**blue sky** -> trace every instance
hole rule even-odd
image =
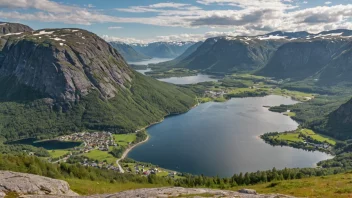
[[[101,36],[107,40],[117,40],[129,43],[136,42],[169,41],[187,40],[198,41],[209,37],[223,35],[255,35],[277,30],[288,31],[306,31],[315,32],[340,28],[352,29],[352,0],[221,0],[177,0],[171,1],[149,0],[22,0],[0,0],[0,21],[19,22],[30,26],[35,29],[50,28],[75,27],[89,30]]]

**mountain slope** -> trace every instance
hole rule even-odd
[[[0,135],[8,139],[16,139],[30,137],[49,137],[64,133],[69,133],[85,129],[106,130],[121,133],[133,132],[138,129],[157,121],[168,114],[185,112],[195,104],[195,96],[190,92],[182,88],[169,84],[163,83],[135,72],[127,65],[120,54],[101,38],[87,31],[78,29],[48,29],[17,35],[7,36],[5,46],[1,52],[0,65],[0,122]]]
[[[194,44],[193,42],[154,42],[156,43],[144,44],[132,44],[133,48],[138,52],[146,55],[151,57],[164,58],[174,58],[180,55],[188,49],[188,48]]]
[[[296,80],[302,80],[308,78],[314,78],[319,85],[331,85],[346,81],[351,81],[352,71],[352,63],[351,59],[352,47],[352,38],[348,37],[332,36],[326,36],[324,37],[318,37],[310,39],[304,39],[290,42],[283,45],[278,49],[265,67],[256,74],[260,75],[268,76],[282,79],[289,78]]]
[[[348,139],[352,138],[352,130],[351,132],[352,126],[352,99],[346,103],[342,105],[336,110],[328,115],[326,122],[327,123],[323,125],[323,128],[324,132],[334,137],[342,139]]]
[[[147,56],[138,52],[131,46],[127,44],[120,42],[110,42],[110,46],[111,45],[123,56],[126,61],[131,62],[136,62],[148,59],[150,59],[151,58]]]

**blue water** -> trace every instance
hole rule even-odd
[[[233,99],[224,103],[206,103],[199,106],[184,114],[167,118],[161,123],[153,126],[148,129],[150,136],[149,141],[137,147],[130,152],[128,157],[139,161],[152,163],[168,169],[195,174],[202,174],[210,176],[231,176],[235,173],[272,169],[274,167],[281,169],[286,167],[290,168],[301,167],[313,167],[319,161],[332,157],[322,152],[312,152],[286,147],[273,147],[261,140],[258,136],[266,132],[281,131],[279,132],[297,129],[298,124],[288,117],[281,114],[268,111],[264,106],[268,105],[293,104],[296,102],[288,98],[277,96],[265,96],[267,97],[253,98]]]
[[[53,140],[42,141],[38,141],[34,138],[27,138],[29,139],[24,139],[13,142],[8,143],[11,144],[22,144],[31,145],[37,147],[42,147],[48,150],[64,149],[68,149],[76,147],[81,145],[83,143],[78,142],[74,142]]]
[[[186,84],[194,84],[202,82],[218,81],[219,80],[215,78],[212,76],[203,74],[199,74],[195,76],[177,77],[173,77],[161,79],[157,79],[161,81],[170,83],[175,84],[181,84],[179,85]]]

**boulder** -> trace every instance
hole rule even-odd
[[[73,196],[77,196],[78,194],[70,190],[69,184],[66,182],[61,180],[53,179],[36,175],[30,174],[13,172],[9,171],[0,171],[0,197],[4,197],[5,194],[10,193],[15,193],[19,195],[46,195]]]

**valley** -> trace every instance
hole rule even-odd
[[[295,191],[299,186],[296,181],[303,181],[315,186],[326,185],[336,185],[335,181],[339,179],[346,183],[352,169],[351,156],[351,89],[350,70],[351,32],[343,30],[313,34],[289,34],[277,32],[255,36],[224,36],[208,38],[203,42],[154,42],[145,44],[114,42],[108,43],[94,33],[79,28],[66,28],[33,30],[27,26],[8,23],[9,29],[3,29],[0,39],[0,169],[30,173],[68,181],[76,192],[89,195],[97,193],[117,192],[128,189],[169,186],[217,188],[235,190],[248,186],[255,188],[260,192],[282,192],[296,196],[307,196],[307,190]],[[339,188],[328,195],[343,196],[351,192],[348,187]],[[331,182],[315,182],[319,178],[332,178]],[[86,189],[95,183],[95,188]],[[318,196],[321,191],[313,192]]]

